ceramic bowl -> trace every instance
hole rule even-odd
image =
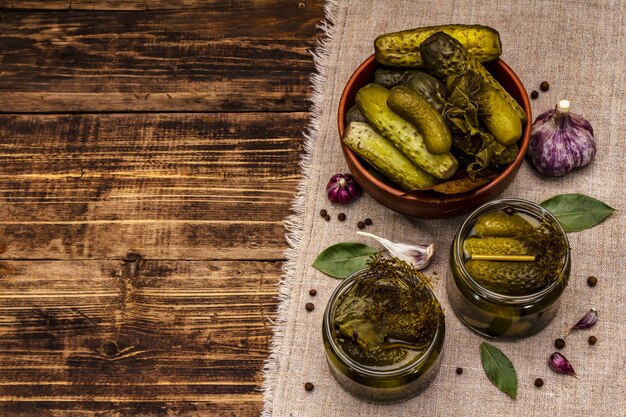
[[[532,124],[532,118],[530,104],[526,90],[517,76],[505,62],[499,58],[491,62],[484,64],[487,69],[523,108],[527,115],[527,121],[523,126],[522,138],[519,142],[519,152],[516,159],[495,178],[484,185],[466,193],[455,195],[444,195],[429,191],[408,194],[404,191],[396,188],[383,182],[371,174],[352,151],[342,143],[342,150],[348,166],[354,177],[366,193],[382,204],[395,211],[410,216],[420,218],[444,218],[458,215],[468,212],[497,197],[510,185],[521,166],[529,144]],[[360,65],[350,78],[344,89],[340,100],[338,112],[338,125],[340,141],[346,126],[345,113],[355,102],[355,96],[360,88],[373,81],[377,63],[373,54]]]

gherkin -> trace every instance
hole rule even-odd
[[[533,293],[545,287],[549,284],[549,280],[536,262],[484,261],[486,260],[468,260],[465,264],[465,268],[475,281],[476,281],[482,286],[492,291],[500,294],[516,296],[524,295]]]
[[[480,254],[503,255],[535,255],[533,248],[526,244],[523,240],[511,237],[470,237],[464,240],[464,249],[468,255]]]
[[[509,215],[501,211],[493,211],[483,215],[477,220],[475,225],[476,235],[482,237],[511,237],[516,235],[516,234],[529,232],[534,228],[531,224],[521,216],[517,214]]]

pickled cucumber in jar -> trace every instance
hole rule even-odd
[[[487,212],[477,219],[469,236],[464,239],[463,246],[465,260],[464,265],[469,275],[481,286],[496,293],[509,296],[522,296],[532,294],[542,290],[558,279],[566,249],[566,244],[552,223],[545,219],[538,220],[522,212],[504,209]]]

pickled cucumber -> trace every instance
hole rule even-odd
[[[396,113],[413,124],[424,137],[424,142],[429,152],[436,154],[449,152],[452,144],[452,137],[449,129],[441,114],[435,110],[421,94],[404,86],[397,86],[392,89],[387,101],[388,106]]]
[[[374,82],[386,88],[391,88],[402,83],[408,78],[409,78],[414,71],[408,70],[400,70],[384,68],[378,68],[375,72],[374,78]]]
[[[389,180],[396,184],[404,191],[409,191],[430,186],[438,182],[434,177],[417,167],[410,161],[388,141],[380,135],[370,126],[366,123],[358,122],[353,122],[348,125],[343,137],[343,143],[380,172]]]
[[[375,47],[376,57],[379,63],[386,65],[398,67],[423,67],[423,60],[419,50],[420,44],[433,34],[437,32],[444,32],[458,40],[462,44],[481,62],[492,61],[502,54],[502,49],[499,34],[495,29],[486,26],[456,24],[425,27],[380,35],[375,39]]]
[[[443,113],[445,105],[446,87],[444,83],[436,78],[422,71],[415,70],[413,71],[409,71],[410,76],[403,80],[402,84],[422,95],[438,113]]]
[[[468,71],[472,71],[478,74],[486,83],[495,88],[505,102],[512,107],[517,117],[523,121],[527,121],[527,116],[523,109],[474,56],[455,39],[443,32],[438,32],[431,36],[421,44],[420,51],[424,61],[424,65],[432,75],[444,80],[451,75],[461,75]]]
[[[464,240],[464,250],[470,255],[478,254],[493,255],[534,255],[532,249],[522,240],[514,238],[504,237],[470,237]]]
[[[349,124],[354,121],[359,122],[367,122],[367,120],[363,114],[360,111],[356,105],[351,106],[346,113],[346,123]]]
[[[530,294],[535,292],[548,285],[549,281],[536,262],[519,262],[497,261],[470,260],[465,262],[465,267],[467,271],[474,280],[482,286],[494,292],[505,295],[518,296]]]
[[[526,233],[531,231],[533,227],[528,221],[518,214],[509,215],[501,211],[493,211],[484,214],[477,219],[475,226],[476,235],[482,237],[512,237],[516,235]]]
[[[387,89],[375,83],[371,83],[361,88],[356,95],[356,102],[359,108],[374,128],[387,139],[412,162],[433,176],[440,179],[448,179],[455,173],[458,167],[458,162],[450,152],[437,154],[430,153],[426,147],[422,134],[410,123],[392,111],[387,104],[387,99],[390,93]]]

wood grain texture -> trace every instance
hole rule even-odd
[[[308,115],[304,113],[222,113],[218,114],[146,114],[48,115],[44,116],[24,115],[0,116],[0,243],[7,245],[4,257],[16,259],[120,259],[129,251],[137,251],[147,257],[161,259],[282,259],[284,248],[282,220],[287,216],[299,176],[300,138]]]
[[[129,253],[126,259],[118,261],[2,261],[0,282],[0,410],[0,415],[72,415],[72,410],[90,415],[136,415],[160,415],[169,408],[176,415],[199,415],[206,411],[211,415],[252,415],[259,412],[260,368],[267,355],[271,331],[270,322],[275,316],[275,277],[280,274],[281,262],[228,262],[152,261]],[[240,409],[230,402],[235,397]]]
[[[197,10],[117,11],[87,11],[59,13],[5,9],[0,14],[0,99],[3,104],[0,112],[11,113],[28,112],[173,111],[303,111],[308,109],[309,78],[314,66],[309,52],[320,33],[316,27],[322,12],[322,1],[312,2],[301,10],[294,1],[271,0],[266,2],[231,2],[211,1],[204,3],[207,7]]]
[[[129,1],[123,0],[0,0],[0,8],[27,10],[92,10],[115,11],[121,10],[128,11],[166,10],[197,9],[207,9],[236,12],[252,5],[259,7],[270,3],[266,0],[230,1],[192,0],[133,0]],[[283,1],[283,5],[299,5],[299,1],[293,2]],[[317,3],[313,1],[308,1],[309,5]]]
[[[322,33],[316,26],[323,17],[323,2],[283,0],[149,0],[140,1],[96,0],[0,1],[0,178],[0,416],[106,417],[137,416],[257,416],[262,408],[262,365],[267,357],[285,246],[283,220],[287,215],[298,183],[302,136],[308,117],[309,77],[314,68],[310,51]]]

